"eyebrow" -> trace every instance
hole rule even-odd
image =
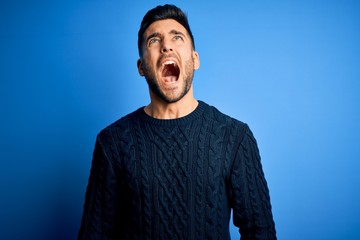
[[[153,33],[147,37],[146,42],[147,42],[152,38],[161,36],[161,34],[157,32],[156,32],[154,33]]]
[[[175,35],[180,35],[184,36],[186,35],[181,32],[174,29],[172,30],[168,33]]]
[[[162,35],[158,32],[156,32],[151,34],[146,38],[146,42],[147,42],[152,38],[161,36]],[[174,29],[169,32],[169,33],[173,35],[178,35],[185,36],[185,34],[181,32]]]

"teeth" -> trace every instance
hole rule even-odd
[[[173,61],[169,61],[171,60],[164,62],[163,65],[167,65],[174,64],[176,63]]]

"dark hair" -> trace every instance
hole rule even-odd
[[[193,36],[189,26],[188,19],[185,13],[179,8],[174,5],[167,4],[163,6],[158,6],[148,11],[142,20],[140,28],[138,32],[138,45],[139,55],[142,56],[143,50],[142,52],[143,35],[147,28],[154,22],[160,20],[171,19],[175,20],[181,24],[187,31],[192,41],[192,45],[195,50],[195,44]]]

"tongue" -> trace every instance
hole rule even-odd
[[[171,75],[169,76],[165,76],[164,78],[165,82],[176,82],[177,81],[177,77],[175,76]]]

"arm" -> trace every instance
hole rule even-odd
[[[98,135],[95,146],[90,174],[85,199],[83,215],[78,237],[79,240],[85,239],[90,240],[100,239],[105,240],[111,240],[114,230],[116,210],[115,208],[117,199],[117,182],[113,167],[104,149],[104,145]]]
[[[244,137],[237,151],[231,175],[231,186],[233,210],[233,219],[234,225],[238,227],[241,235],[241,239],[276,239],[275,225],[273,219],[270,200],[269,192],[262,168],[259,152],[255,138],[249,128],[247,127]]]

